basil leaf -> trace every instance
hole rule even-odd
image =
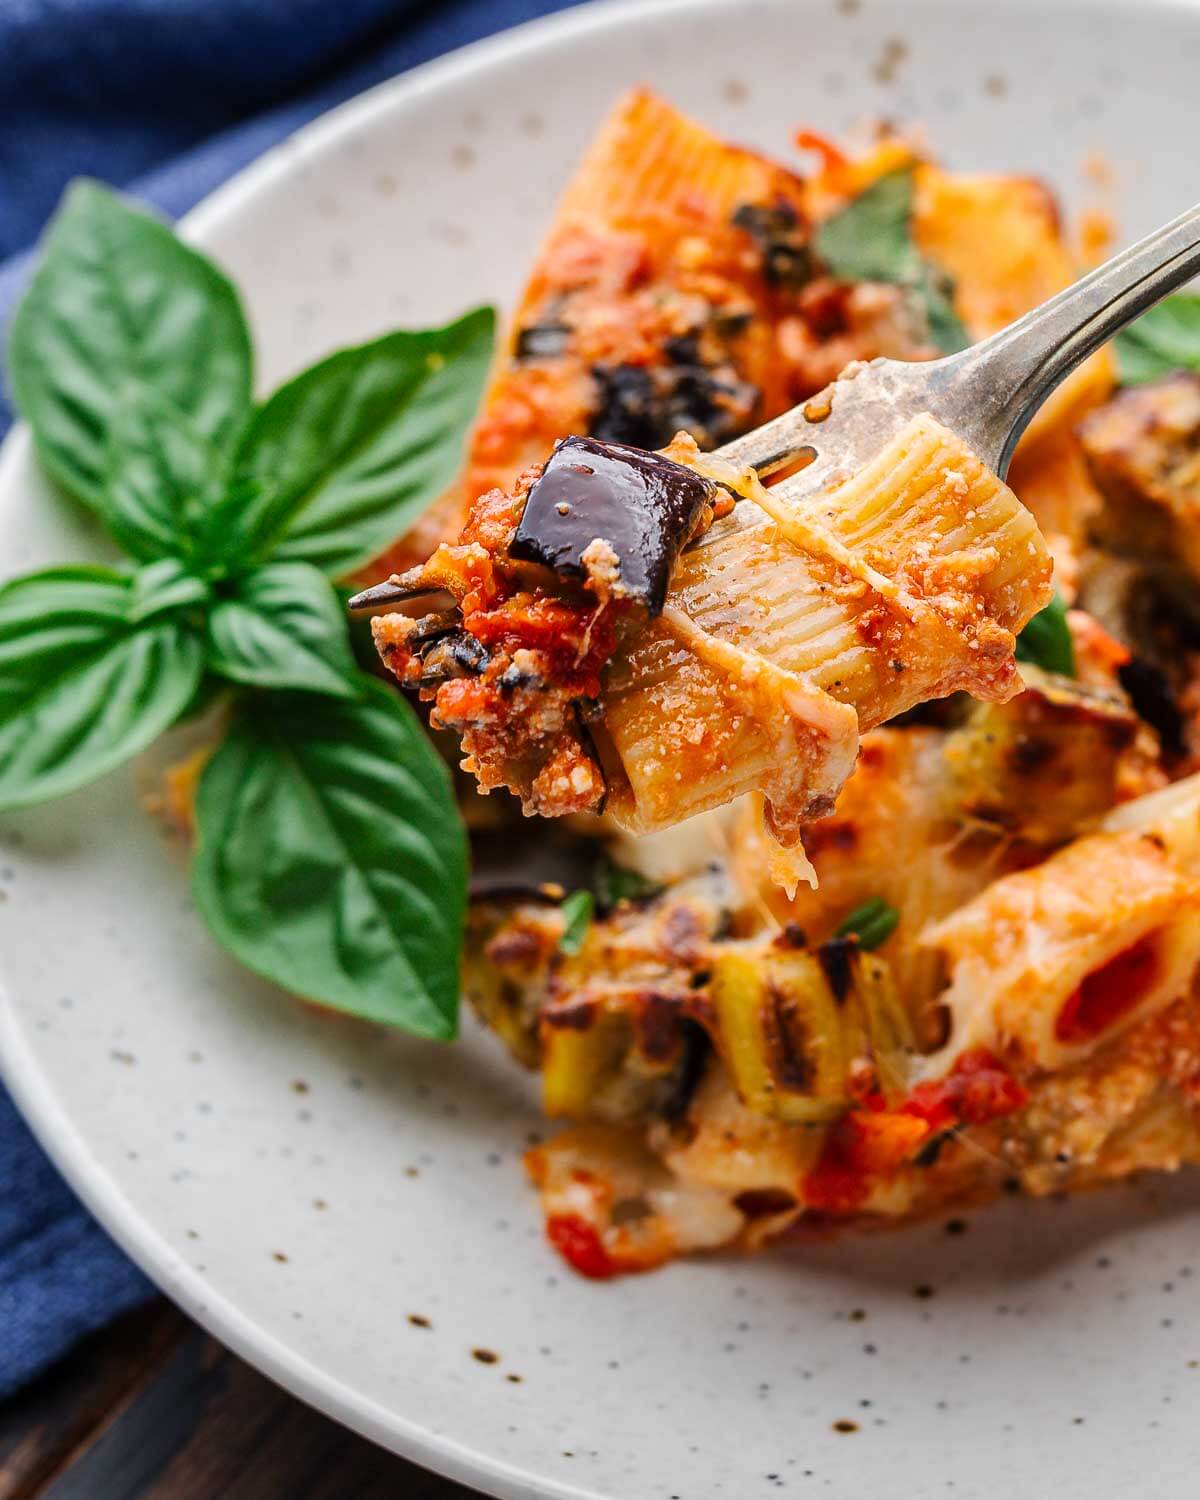
[[[576,955],[581,949],[594,916],[596,901],[591,890],[579,889],[569,894],[561,904],[560,910],[564,920],[564,926],[558,945],[560,950],[569,955]]]
[[[294,695],[252,696],[244,702],[227,739],[206,765],[196,799],[198,843],[192,876],[196,903],[219,942],[247,967],[301,996],[429,1038],[450,1039],[456,1034],[459,998],[458,967],[467,891],[466,840],[451,791],[450,776],[403,699],[383,685],[362,676],[360,702]]]
[[[482,307],[442,329],[392,333],[370,344],[337,352],[278,390],[254,416],[242,442],[235,472],[238,481],[259,483],[264,501],[248,508],[233,535],[235,545],[251,547],[258,554],[308,562],[337,577],[369,560],[405,529],[449,485],[459,466],[464,435],[476,409],[490,361],[494,327],[493,310]]]
[[[211,669],[229,680],[271,689],[286,689],[353,698],[359,693],[353,678],[355,666],[342,605],[331,584],[315,568],[300,562],[271,563],[233,582],[233,592],[216,604],[208,618],[208,663]]]
[[[221,482],[225,461],[220,451],[172,401],[149,387],[126,383],[117,396],[110,416],[106,452],[106,478],[98,506],[103,520],[118,543],[134,558],[147,561],[170,555],[190,556],[197,551],[197,538],[222,493]]]
[[[1116,336],[1115,345],[1120,383],[1127,385],[1142,384],[1181,369],[1200,371],[1200,294],[1179,293],[1166,298]]]
[[[926,261],[913,291],[913,295],[925,320],[931,341],[942,354],[955,353],[969,346],[971,338],[953,306],[953,282],[949,276],[937,270]]]
[[[128,615],[133,589],[130,579],[103,568],[63,567],[16,579],[0,589],[0,808],[14,808],[64,794],[92,781],[143,749],[179,716],[193,697],[203,672],[201,640],[167,617],[133,623]]]
[[[859,947],[868,951],[879,947],[894,931],[900,920],[900,912],[881,897],[876,896],[854,909],[835,930],[834,937],[839,938],[853,937],[857,939]]]
[[[133,574],[126,618],[137,623],[159,614],[206,606],[210,598],[210,588],[206,581],[191,574],[183,561],[175,558],[165,558],[145,565]]]
[[[1057,591],[1051,602],[1028,622],[1017,638],[1015,656],[1019,660],[1028,662],[1047,671],[1070,677],[1077,675],[1073,639],[1068,622],[1066,603]]]
[[[818,258],[835,278],[849,282],[879,282],[899,284],[913,281],[919,274],[922,263],[911,233],[914,190],[913,171],[906,166],[881,176],[859,195],[816,226],[814,245]]]
[[[222,492],[207,509],[195,540],[196,555],[216,573],[251,565],[264,559],[255,557],[251,540],[260,519],[262,508],[269,504],[263,484],[254,478],[241,478],[226,475]]]
[[[633,902],[649,900],[663,892],[667,888],[663,884],[649,879],[636,870],[619,865],[607,855],[600,855],[593,872],[592,887],[598,906],[607,911],[623,901]]]
[[[965,348],[971,340],[953,308],[950,280],[922,257],[911,233],[915,185],[912,167],[902,167],[877,179],[858,196],[817,226],[813,245],[819,260],[836,279],[848,282],[882,282],[903,287],[926,325],[931,341],[944,354]]]
[[[234,286],[204,257],[177,240],[169,227],[135,208],[98,183],[80,179],[69,189],[44,241],[44,257],[13,318],[8,351],[11,388],[20,412],[31,424],[40,457],[51,476],[83,502],[100,508],[107,469],[106,438],[118,392],[129,381],[153,388],[191,417],[198,431],[220,447],[232,443],[250,408],[252,357],[246,324]]]

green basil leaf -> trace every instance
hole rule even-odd
[[[561,905],[560,910],[564,920],[564,926],[558,945],[560,950],[569,955],[576,955],[581,949],[594,916],[596,901],[591,890],[579,889],[566,896]]]
[[[931,342],[943,354],[955,353],[969,346],[971,342],[970,336],[954,308],[952,279],[925,262],[914,289],[914,294],[926,323]]]
[[[195,540],[195,555],[216,573],[251,566],[264,558],[255,555],[252,540],[269,498],[258,479],[226,475],[222,492],[207,509]]]
[[[166,556],[193,556],[197,550],[197,542],[215,505],[222,497],[222,482],[225,460],[220,450],[171,400],[149,387],[127,383],[116,397],[110,417],[106,453],[106,478],[99,504],[102,520],[125,551],[138,560],[152,560]]]
[[[914,186],[912,168],[904,167],[881,176],[860,194],[817,226],[813,242],[818,258],[835,278],[849,282],[878,282],[900,284],[913,281],[920,273],[921,259],[911,235]]]
[[[592,887],[598,906],[604,910],[609,910],[623,901],[646,901],[662,893],[666,888],[663,884],[649,879],[636,870],[618,864],[605,854],[598,858],[592,877]]]
[[[94,181],[79,180],[68,191],[45,237],[43,259],[12,320],[8,352],[11,389],[22,415],[30,422],[41,458],[49,473],[69,492],[94,507],[100,507],[107,470],[107,435],[117,394],[129,381],[157,390],[191,418],[198,431],[220,447],[232,444],[251,407],[252,361],[249,336],[236,291],[211,262],[176,239],[170,228]]]
[[[193,575],[182,560],[175,558],[164,558],[143,566],[132,575],[127,617],[130,621],[136,623],[160,614],[204,607],[210,600],[210,587],[206,581]]]
[[[459,997],[458,965],[467,894],[467,844],[446,768],[430,745],[416,717],[396,692],[363,676],[361,702],[295,695],[252,696],[243,703],[228,738],[205,766],[196,801],[198,841],[193,874],[196,903],[220,943],[246,966],[300,996],[426,1037],[448,1039],[456,1034]]]
[[[1200,294],[1180,293],[1166,298],[1117,336],[1115,346],[1120,381],[1126,385],[1142,384],[1181,369],[1200,371]]]
[[[342,605],[330,582],[311,565],[295,562],[270,563],[232,583],[233,592],[216,603],[208,618],[208,664],[213,671],[233,681],[271,689],[287,689],[356,698],[355,666]]]
[[[914,180],[912,167],[902,167],[877,179],[858,196],[817,226],[813,243],[818,258],[833,277],[846,282],[880,282],[907,288],[914,307],[925,321],[931,341],[945,354],[965,348],[971,340],[953,308],[950,280],[922,257],[912,235]]]
[[[835,930],[834,936],[838,938],[855,937],[858,941],[859,947],[865,950],[872,950],[882,945],[895,929],[900,920],[900,912],[881,897],[876,896],[854,909]]]
[[[61,795],[94,780],[145,748],[181,714],[194,695],[204,669],[201,640],[169,618],[159,617],[137,623],[128,617],[133,588],[129,578],[102,568],[64,567],[16,579],[0,589],[0,808],[14,808]]]
[[[1018,636],[1015,654],[1018,660],[1029,662],[1047,671],[1070,677],[1077,675],[1073,640],[1067,618],[1066,603],[1057,591],[1051,602],[1032,618]]]
[[[459,466],[464,435],[476,409],[490,362],[495,320],[491,308],[480,308],[444,328],[391,334],[368,344],[336,353],[281,388],[258,410],[244,436],[235,470],[238,481],[258,481],[264,501],[243,511],[240,526],[231,531],[231,545],[254,548],[258,554],[308,562],[337,577],[368,561],[412,524],[421,511],[449,485]]]

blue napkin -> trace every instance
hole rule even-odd
[[[30,250],[68,179],[82,172],[103,179],[177,217],[232,174],[308,120],[379,81],[492,32],[565,6],[566,0],[214,0],[1,0],[0,22],[0,326],[29,272]],[[38,1147],[7,1095],[0,1092],[0,1399],[19,1387],[83,1336],[151,1295],[153,1288],[83,1209]],[[11,418],[0,397],[0,436]]]

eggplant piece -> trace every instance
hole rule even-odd
[[[588,887],[596,855],[594,841],[541,828],[531,833],[524,820],[471,835],[472,865],[470,892],[471,902],[526,902],[559,904],[565,892]]]
[[[651,450],[669,442],[675,429],[669,427],[659,390],[659,381],[646,367],[628,364],[619,364],[614,366],[594,365],[591,371],[597,391],[594,413],[589,423],[589,434],[599,442],[624,444]]]
[[[384,609],[416,618],[434,614],[457,614],[458,602],[449,591],[437,585],[411,586],[394,577],[371,586],[352,596],[347,602],[347,609],[355,613]]]
[[[606,443],[619,443],[649,450],[665,447],[680,429],[687,431],[705,450],[718,447],[751,429],[761,394],[759,388],[738,378],[735,367],[722,359],[715,365],[702,355],[699,335],[695,332],[667,340],[662,347],[667,363],[650,367],[627,364],[592,366],[591,373],[596,386],[596,400],[587,435]]]
[[[1138,715],[1157,732],[1165,755],[1181,758],[1187,751],[1187,723],[1169,678],[1155,663],[1135,655],[1118,669],[1118,678]]]
[[[516,339],[515,358],[519,361],[530,361],[560,357],[566,352],[572,331],[571,325],[560,321],[547,321],[529,325],[521,329]]]
[[[477,639],[458,626],[449,630],[439,629],[438,634],[426,636],[420,651],[421,667],[420,685],[425,687],[459,677],[482,674],[490,660],[487,650]]]
[[[945,733],[941,749],[943,772],[937,792],[943,813],[954,821],[989,828],[996,834],[1049,849],[1075,836],[1118,800],[1123,769],[1136,746],[1139,719],[1122,696],[1025,665],[1025,691],[1005,704],[971,701],[963,722]]]
[[[584,555],[596,540],[607,544],[617,564],[613,593],[640,601],[651,616],[659,615],[665,601],[670,572],[717,487],[705,477],[655,453],[592,438],[573,436],[560,441],[528,494],[524,511],[509,548],[511,558],[545,565],[564,578],[586,578]]]
[[[761,252],[763,277],[770,285],[792,289],[802,287],[813,279],[816,268],[812,252],[806,241],[804,229],[794,208],[784,200],[771,205],[743,204],[733,214],[733,223],[751,237]]]
[[[1092,539],[1106,549],[1185,576],[1192,584],[1200,577],[1200,462],[1196,459],[1200,437],[1200,374],[1179,370],[1159,380],[1127,389],[1089,414],[1079,425],[1079,437],[1090,472],[1106,503],[1088,522]]]

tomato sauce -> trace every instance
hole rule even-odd
[[[607,1279],[619,1274],[620,1268],[604,1247],[600,1234],[594,1226],[581,1216],[572,1214],[550,1216],[546,1224],[547,1237],[554,1249],[579,1273],[591,1279]]]
[[[902,1107],[904,1112],[926,1120],[934,1133],[960,1125],[977,1125],[1014,1112],[1023,1107],[1028,1098],[1027,1092],[1011,1075],[1000,1061],[985,1048],[974,1048],[962,1054],[949,1074],[943,1079],[918,1085],[910,1094]]]
[[[946,1078],[918,1085],[895,1111],[885,1110],[881,1096],[870,1095],[832,1128],[815,1168],[805,1178],[803,1195],[807,1207],[834,1215],[847,1215],[859,1210],[869,1195],[873,1178],[884,1176],[905,1166],[929,1138],[962,1125],[975,1125],[1015,1112],[1026,1104],[1029,1095],[994,1055],[981,1047],[962,1054]]]
[[[1156,933],[1150,933],[1117,955],[1099,969],[1088,975],[1066,1001],[1058,1017],[1055,1030],[1056,1039],[1066,1044],[1079,1044],[1091,1041],[1136,1007],[1159,978],[1159,957]]]

